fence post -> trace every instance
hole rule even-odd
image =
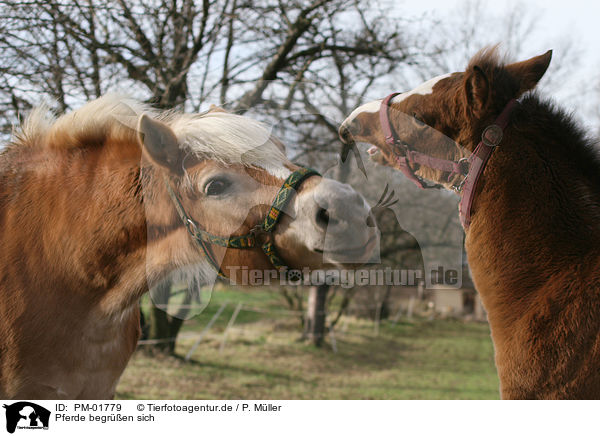
[[[408,319],[412,319],[415,300],[414,296],[411,296],[409,300],[407,312],[407,317]]]
[[[334,333],[334,329],[332,328],[330,328],[329,334],[330,332],[330,337],[332,349],[334,353],[337,353],[337,344],[336,339]]]
[[[393,319],[392,324],[395,325],[399,322],[400,318],[401,318],[403,309],[401,304],[400,303],[397,311],[396,314]]]
[[[381,314],[383,303],[384,302],[378,302],[377,306],[376,307],[375,319],[374,330],[375,335],[378,336],[379,334],[379,330],[381,319]]]
[[[348,329],[348,319],[350,315],[349,314],[345,314],[342,322],[341,329],[342,333],[346,333]]]
[[[309,291],[309,295],[307,307],[307,312],[304,338],[309,338],[315,346],[320,347],[322,344],[326,330],[325,325],[326,315],[326,308],[327,296],[330,286],[326,284],[320,284],[322,285],[312,286]]]

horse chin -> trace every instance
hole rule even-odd
[[[368,262],[372,259],[378,242],[370,239],[368,243],[361,247],[342,247],[328,248],[324,250],[316,249],[307,254],[303,257],[301,262],[290,262],[288,266],[292,269],[302,269],[307,268],[311,270],[355,269]]]
[[[338,268],[355,269],[368,262],[372,259],[379,242],[378,232],[373,232],[364,245],[356,246],[330,247],[324,250],[323,251],[323,263]]]

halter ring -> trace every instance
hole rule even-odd
[[[502,139],[503,135],[503,129],[499,125],[495,124],[491,124],[484,129],[482,133],[482,142],[487,146],[491,147],[495,147],[499,145]]]
[[[271,232],[264,229],[262,224],[258,224],[252,228],[249,232],[254,238],[257,246],[261,246],[268,242],[271,242],[273,236]]]

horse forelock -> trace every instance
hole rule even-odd
[[[168,123],[173,130],[179,141],[181,147],[197,157],[213,160],[225,164],[239,164],[262,168],[276,177],[284,178],[290,175],[289,162],[282,149],[280,140],[272,136],[267,126],[255,120],[235,114],[219,111],[213,111],[202,114],[177,114]]]
[[[493,45],[491,46],[485,47],[478,51],[470,60],[467,69],[468,70],[476,66],[484,70],[489,73],[493,68],[501,67],[508,63],[507,53],[503,53],[499,45]]]
[[[290,172],[288,168],[289,162],[285,155],[280,142],[274,138],[266,125],[246,117],[221,111],[211,111],[201,114],[185,114],[172,111],[158,111],[134,99],[114,94],[108,94],[100,98],[90,102],[79,109],[56,118],[47,104],[42,104],[33,110],[20,128],[15,131],[12,143],[17,146],[29,147],[37,149],[69,149],[103,144],[108,142],[131,143],[138,147],[137,121],[140,115],[145,113],[168,124],[177,137],[181,148],[199,158],[215,160],[224,164],[240,164],[262,168],[276,177],[285,178]]]

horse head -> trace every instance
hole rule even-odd
[[[264,271],[282,266],[292,269],[336,267],[364,263],[371,256],[378,237],[370,209],[363,197],[348,185],[321,176],[293,164],[285,157],[283,145],[264,125],[248,118],[213,108],[207,113],[199,115],[182,115],[165,121],[144,114],[139,117],[137,128],[142,154],[142,170],[152,174],[144,194],[149,228],[175,229],[167,245],[161,244],[160,250],[153,250],[152,264],[165,262],[164,256],[169,253],[171,263],[180,265],[200,262],[199,256],[213,258],[213,269],[235,280],[241,266]],[[189,226],[182,225],[182,221],[194,223],[190,238]],[[194,239],[200,239],[200,251]],[[177,214],[174,200],[181,210]]]
[[[375,145],[368,151],[377,163],[401,169],[409,176],[413,173],[415,181],[426,180],[444,187],[457,190],[466,173],[466,169],[452,164],[468,157],[480,141],[483,132],[502,111],[509,101],[516,99],[529,90],[533,89],[545,73],[551,58],[551,51],[522,62],[504,65],[499,60],[495,50],[485,50],[472,58],[466,71],[439,76],[425,82],[411,91],[391,95],[386,99],[377,100],[364,104],[353,111],[341,125],[339,132],[343,142],[356,141],[366,142]]]

